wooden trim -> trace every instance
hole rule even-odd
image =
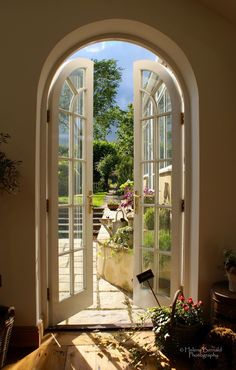
[[[28,347],[34,348],[38,348],[41,343],[42,338],[43,334],[43,323],[41,320],[38,325],[39,326],[14,326],[12,330],[12,333],[10,342],[10,346],[13,347],[25,348]]]

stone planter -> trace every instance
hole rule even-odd
[[[98,245],[97,266],[97,271],[98,275],[117,287],[122,289],[132,294],[133,288],[133,253],[132,249],[118,249],[100,244]]]

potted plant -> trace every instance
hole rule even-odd
[[[6,155],[5,153],[0,150],[0,190],[6,191],[7,193],[11,193],[15,194],[18,191],[19,187],[19,174],[18,167],[21,162],[22,161],[17,161],[9,159]],[[10,136],[9,134],[0,133],[0,146],[1,144],[5,144],[7,143]]]
[[[229,290],[233,292],[236,292],[236,250],[230,249],[228,249],[224,251],[224,265],[228,279],[229,283]]]
[[[168,352],[178,355],[186,351],[184,349],[196,344],[203,326],[202,301],[199,301],[195,303],[191,297],[187,299],[184,297],[181,291],[177,291],[173,302],[172,306],[168,307],[167,306],[150,308],[148,314],[153,323],[153,328],[155,335],[155,342],[159,349]]]
[[[119,207],[119,202],[115,201],[110,201],[107,203],[107,207],[111,210],[117,210]]]

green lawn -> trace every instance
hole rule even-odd
[[[103,206],[106,194],[108,193],[104,192],[97,192],[99,193],[95,193],[93,197],[93,206],[98,207]]]
[[[107,193],[105,192],[98,192],[93,195],[93,206],[98,207],[102,206],[104,203],[105,197]],[[63,196],[59,197],[59,204],[68,204],[68,197],[66,196]],[[77,205],[78,203],[78,205],[82,203],[82,201],[81,197],[78,197]]]

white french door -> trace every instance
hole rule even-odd
[[[177,87],[167,68],[154,61],[142,60],[134,63],[134,159],[135,208],[134,231],[134,243],[135,247],[134,254],[134,304],[143,307],[153,306],[157,304],[149,288],[145,283],[139,284],[136,275],[151,268],[155,276],[151,282],[153,290],[157,295],[161,304],[170,304],[174,293],[180,287],[181,243],[181,210],[182,188],[181,109],[181,98]]]
[[[49,161],[48,168],[49,178],[48,185],[49,211],[48,216],[49,250],[49,287],[50,291],[49,310],[49,325],[55,325],[93,303],[92,270],[92,212],[91,208],[92,178],[92,146],[93,134],[92,130],[93,116],[93,62],[87,59],[77,58],[63,65],[57,78],[52,87],[50,95],[50,106],[51,120],[49,124]]]

